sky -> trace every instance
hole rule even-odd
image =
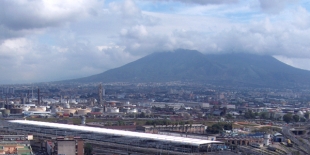
[[[72,1],[56,0],[0,0],[0,84],[8,84],[46,82],[84,77],[100,73],[110,69],[118,67],[138,59],[154,52],[171,51],[179,48],[197,50],[203,53],[224,53],[237,52],[270,55],[285,63],[301,69],[310,70],[310,2],[306,0],[114,0],[76,0]]]

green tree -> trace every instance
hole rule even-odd
[[[147,115],[143,112],[141,112],[139,116],[141,118],[145,118],[146,116]]]
[[[300,119],[298,115],[293,115],[293,119],[295,122],[299,122],[299,118]]]
[[[288,113],[289,114],[285,114],[283,117],[283,121],[287,122],[285,123],[291,123],[289,122],[293,121],[293,117],[292,114]]]
[[[84,145],[84,154],[87,155],[92,155],[93,148],[91,144],[87,143]]]
[[[244,117],[248,119],[251,119],[256,118],[254,117],[259,114],[255,113],[254,113],[250,110],[246,112],[245,113]]]
[[[233,118],[231,114],[227,114],[226,117],[228,119],[232,119]]]
[[[226,130],[232,130],[232,124],[231,123],[227,123],[223,125],[223,128]]]
[[[268,117],[268,113],[267,112],[264,112],[260,113],[260,118],[263,119],[267,119]]]
[[[178,124],[183,125],[186,123],[184,121],[179,121],[181,122]]]
[[[248,119],[252,117],[251,116],[252,111],[247,111],[246,113],[245,111],[244,117]]]
[[[224,130],[231,130],[232,128],[232,124],[230,123],[216,123],[218,124],[214,124],[210,127],[208,127],[206,131],[209,133],[213,134],[217,134]]]

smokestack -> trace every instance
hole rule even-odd
[[[27,97],[27,101],[25,102],[29,103],[30,90],[28,90]]]
[[[103,91],[102,84],[100,83],[98,92],[99,102],[98,104],[102,106],[103,102]]]
[[[40,105],[40,89],[38,87],[38,105]]]

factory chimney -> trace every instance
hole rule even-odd
[[[40,105],[40,89],[38,87],[38,105]]]
[[[102,106],[103,104],[103,91],[102,84],[100,83],[98,92],[99,100],[99,105]]]
[[[26,97],[27,101],[26,102],[28,105],[29,101],[29,98],[30,94],[29,93],[29,89]]]
[[[33,92],[33,86],[32,89],[32,98],[31,99],[35,98],[34,97]]]

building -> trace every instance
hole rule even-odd
[[[48,135],[67,136],[65,135],[79,136],[84,139],[91,143],[99,144],[104,146],[108,148],[109,147],[113,146],[112,144],[118,145],[119,148],[128,148],[128,146],[136,151],[142,150],[140,149],[150,148],[155,149],[152,151],[161,151],[186,152],[190,153],[199,152],[209,152],[213,150],[210,148],[216,147],[220,145],[224,145],[224,143],[219,141],[214,141],[196,138],[180,137],[165,135],[146,133],[118,130],[85,126],[70,125],[66,124],[62,124],[43,122],[24,120],[12,120],[7,122],[8,127],[16,132],[25,131],[36,134],[41,134],[43,133]],[[73,142],[66,142],[62,144],[70,145],[74,143]],[[57,147],[57,151],[63,148],[61,147]]]
[[[200,107],[203,108],[210,108],[210,104],[208,103],[200,103]]]
[[[281,133],[277,133],[275,134],[274,135],[273,140],[276,142],[284,142],[284,137]]]
[[[31,135],[0,135],[0,154],[9,154],[24,155],[28,155],[33,154],[32,149],[30,145],[30,140],[33,140],[33,136]]]
[[[202,124],[186,124],[184,125],[155,125],[157,126],[149,125],[141,126],[137,127],[137,130],[144,131],[142,132],[149,133],[159,133],[159,131],[170,131],[182,133],[195,133],[204,134],[207,128],[208,127]]]
[[[61,154],[70,155],[84,155],[84,140],[78,137],[57,137],[56,139],[52,140],[46,142],[46,151],[48,155],[57,155]]]

